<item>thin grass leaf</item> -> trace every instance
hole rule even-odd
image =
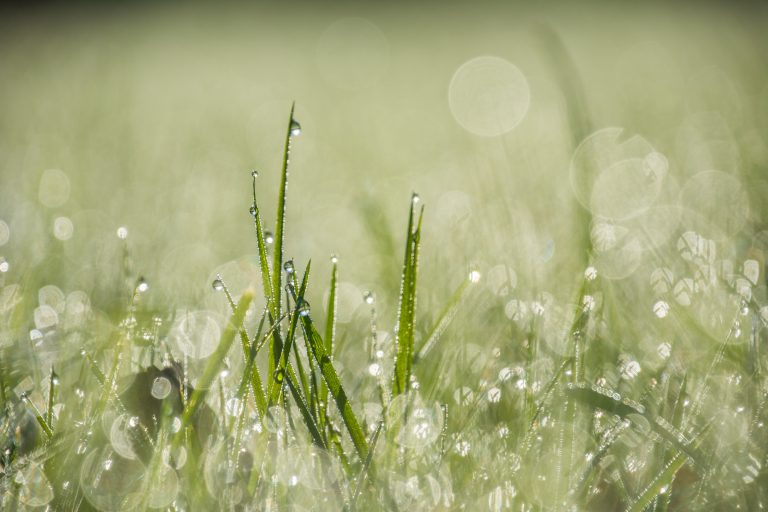
[[[280,317],[282,306],[281,300],[282,286],[282,271],[284,252],[286,203],[288,180],[288,168],[292,135],[292,127],[295,104],[292,104],[290,112],[286,131],[278,200],[274,241],[272,288],[274,292],[273,301],[274,310],[272,315],[276,318]],[[279,327],[275,332],[274,342],[270,347],[270,375],[278,366],[282,351],[281,331]]]
[[[237,327],[241,342],[244,360],[250,371],[247,375],[250,379],[258,414],[263,417],[267,407],[266,399],[257,365],[248,363],[251,358],[251,345],[248,334],[242,322]],[[220,276],[216,277],[221,283],[228,303],[233,315],[236,310],[236,305],[228,288]],[[266,312],[260,321],[257,332],[255,337],[258,338],[262,330],[266,314]]]
[[[678,471],[684,466],[688,459],[687,455],[679,451],[665,467],[627,508],[626,512],[641,512],[647,508],[656,498],[662,491],[672,484]]]
[[[326,326],[324,342],[325,351],[331,359],[333,358],[336,330],[337,308],[338,264],[335,258],[332,261],[332,267],[329,296],[328,300],[327,309]],[[328,398],[328,388],[324,381],[320,378],[320,386],[318,396],[318,405],[319,409],[318,416],[322,428],[324,428],[325,420],[325,409]]]
[[[49,426],[53,427],[53,409],[56,401],[58,386],[58,377],[53,366],[51,366],[51,372],[49,386],[49,393],[48,404],[45,418]]]
[[[371,436],[369,443],[369,452],[364,462],[356,481],[355,489],[351,500],[350,501],[350,509],[354,511],[364,483],[369,471],[380,433],[383,427],[384,423],[380,421],[377,427]]]
[[[418,261],[418,251],[423,208],[421,208],[415,229],[414,224],[415,203],[418,196],[414,193],[410,206],[406,244],[401,280],[401,288],[396,331],[396,355],[393,382],[393,397],[407,392],[409,383],[413,354],[414,330],[416,299],[416,285]]]
[[[465,279],[457,288],[440,314],[437,321],[416,353],[415,361],[417,362],[425,357],[432,349],[455,317],[466,297],[466,293],[471,283],[470,279]]]
[[[43,431],[46,435],[48,439],[52,438],[53,434],[53,430],[52,429],[41,412],[34,403],[30,400],[26,394],[22,394],[22,398],[25,403],[32,409],[36,419]]]
[[[253,290],[247,289],[242,295],[230,320],[221,336],[218,346],[210,356],[196,388],[192,394],[182,416],[182,431],[186,430],[205,397],[211,384],[218,373],[231,346],[248,309],[253,298]],[[177,447],[182,437],[178,435],[174,440]]]
[[[285,381],[299,409],[305,424],[307,427],[314,442],[317,446],[325,449],[327,447],[308,406],[302,395],[297,387],[295,382],[296,378],[292,366],[288,364],[285,376]]]
[[[325,352],[323,340],[315,328],[309,315],[301,317],[305,340],[309,343],[319,369],[337,406],[355,448],[360,458],[364,461],[368,454],[368,445],[362,430],[340,381],[330,358]]]

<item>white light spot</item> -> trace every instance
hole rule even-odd
[[[660,300],[653,304],[653,311],[655,315],[659,318],[664,318],[668,315],[670,308],[669,304],[666,301]]]
[[[515,65],[499,57],[481,56],[470,60],[461,65],[455,73],[450,83],[448,95],[450,109],[455,119],[463,128],[477,135],[489,137],[505,134],[513,129],[523,120],[529,109],[531,96],[527,79]]]
[[[118,238],[123,240],[127,238],[128,236],[128,230],[126,227],[122,226],[118,227],[116,233]]]
[[[72,236],[74,229],[72,221],[67,217],[58,217],[54,220],[53,229],[53,233],[56,238],[63,241],[69,240]]]

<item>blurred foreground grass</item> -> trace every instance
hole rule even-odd
[[[653,4],[624,11],[604,5],[532,9],[489,5],[488,9],[393,7],[361,10],[303,7],[302,16],[274,7],[180,7],[52,11],[45,17],[18,11],[0,22],[0,195],[3,505],[33,508],[302,509],[374,506],[387,509],[758,509],[765,499],[765,326],[768,316],[765,280],[768,98],[762,11],[688,4],[667,10]],[[294,98],[302,131],[292,152],[285,250],[276,227],[286,115]],[[403,204],[415,189],[426,213],[418,236],[403,237]],[[264,230],[257,245],[250,214],[252,168]],[[239,299],[245,335],[228,320]],[[416,258],[401,251],[418,248],[418,295],[413,287]],[[305,296],[301,280],[310,257],[312,274]],[[336,373],[349,401],[339,399]]]

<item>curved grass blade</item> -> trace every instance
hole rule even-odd
[[[256,405],[260,418],[264,415],[267,405],[260,375],[256,364],[251,364],[251,359],[256,356],[252,353],[252,349],[248,334],[241,322],[237,327],[240,338],[248,373],[244,377],[247,375],[250,379]],[[220,275],[216,277],[222,284],[227,301],[233,314],[235,314],[237,307],[228,288],[224,283]],[[255,337],[259,338],[264,323],[265,315],[263,315],[259,325],[257,333]]]
[[[247,289],[242,295],[230,320],[221,336],[218,346],[208,359],[208,361],[195,389],[192,394],[182,416],[182,432],[188,427],[193,417],[202,403],[209,388],[220,368],[231,346],[248,309],[253,298],[253,290]],[[183,436],[177,436],[174,443],[177,447]]]
[[[627,512],[641,512],[647,508],[656,498],[662,491],[672,484],[678,471],[684,466],[688,458],[683,452],[678,451],[677,453],[664,468],[626,509]]]

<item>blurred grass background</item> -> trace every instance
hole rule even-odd
[[[569,124],[567,99],[578,84],[562,81],[563,61],[551,48],[551,34],[556,34],[572,60],[585,93],[588,128],[624,127],[626,137],[639,134],[670,159],[670,172],[679,186],[694,172],[713,167],[737,176],[753,196],[751,217],[764,220],[765,166],[767,162],[768,92],[764,8],[750,4],[680,3],[675,5],[548,2],[540,5],[435,3],[386,5],[307,4],[164,4],[51,6],[8,11],[0,23],[0,213],[11,234],[0,250],[18,277],[33,267],[41,281],[92,292],[119,272],[122,255],[115,229],[126,225],[133,271],[152,282],[158,304],[194,304],[206,298],[213,270],[256,251],[248,213],[250,168],[259,169],[259,192],[268,224],[272,222],[284,127],[292,99],[304,130],[293,151],[288,256],[326,260],[333,252],[341,256],[343,278],[366,290],[396,291],[399,248],[401,243],[404,205],[415,189],[427,204],[424,251],[425,288],[441,295],[450,289],[446,275],[462,278],[468,265],[510,264],[527,285],[567,292],[585,264],[584,219],[573,199],[568,169],[575,145],[588,133],[575,133]],[[498,56],[516,65],[530,86],[530,108],[519,126],[500,136],[482,137],[465,130],[452,115],[447,95],[452,76],[465,61],[484,55]],[[41,205],[41,180],[48,169],[61,169],[47,186],[70,193]],[[55,218],[71,219],[72,237],[62,242],[52,235]]]

